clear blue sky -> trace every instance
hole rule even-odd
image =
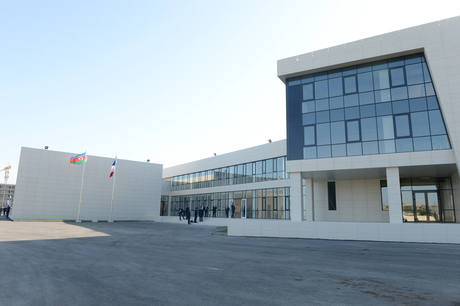
[[[285,138],[285,102],[284,85],[277,77],[277,60],[425,23],[460,15],[460,1],[296,1],[292,0],[198,1],[20,1],[0,0],[0,94],[2,138],[0,150],[0,168],[12,164],[9,183],[15,183],[21,147],[43,148],[46,144],[52,150],[101,156],[140,161],[150,160],[166,167],[233,151]],[[1,183],[4,172],[0,172]]]

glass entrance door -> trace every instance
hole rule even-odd
[[[414,221],[423,222],[440,222],[439,211],[439,201],[438,192],[434,191],[413,191],[413,197]]]

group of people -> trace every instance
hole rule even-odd
[[[181,207],[179,209],[179,220],[181,221],[182,219],[187,220],[189,225],[191,222],[196,223],[199,216],[199,222],[203,222],[204,218],[208,218],[208,207],[207,205],[203,205],[200,207],[195,207],[194,221],[191,221],[191,212],[189,207],[187,206],[185,210]],[[215,204],[212,209],[212,217],[215,218],[217,217],[217,207]],[[225,208],[226,216],[228,219],[230,209],[228,206]],[[234,204],[232,204],[232,218],[234,218],[235,208]]]
[[[3,214],[1,215],[6,216],[7,220],[9,218],[10,208],[11,210],[10,205],[9,205],[6,207],[0,208],[0,214]]]

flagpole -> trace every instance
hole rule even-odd
[[[116,175],[117,160],[117,156],[116,155],[115,164],[114,174],[113,181],[113,185],[112,196],[111,203],[110,214],[110,218],[109,222],[113,222],[112,217],[113,207],[114,191],[114,190]]]
[[[80,217],[81,204],[82,196],[83,183],[84,177],[85,168],[87,160],[86,150],[85,152],[86,162],[85,160],[82,174],[82,180],[81,187],[80,198],[78,210],[78,214],[76,222],[81,222]]]

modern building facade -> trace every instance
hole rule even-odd
[[[7,207],[8,203],[9,200],[11,204],[12,205],[14,201],[14,196],[16,184],[0,184],[0,208]]]

